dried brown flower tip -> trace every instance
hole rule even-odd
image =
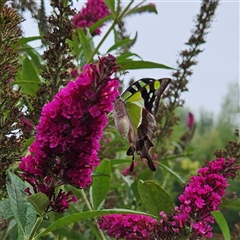
[[[165,91],[164,97],[169,101],[158,108],[162,110],[157,114],[156,120],[159,125],[159,130],[156,137],[158,142],[164,142],[164,139],[170,138],[172,131],[174,125],[178,124],[179,119],[174,112],[176,108],[184,104],[184,100],[180,99],[182,92],[188,91],[187,84],[192,73],[191,67],[197,64],[196,57],[203,51],[199,46],[205,43],[205,37],[207,33],[207,29],[209,28],[219,2],[218,0],[211,1],[203,0],[201,5],[200,12],[196,17],[195,23],[196,21],[195,27],[192,31],[192,34],[186,44],[189,48],[183,50],[180,54],[181,59],[177,61],[177,70],[172,73],[173,79],[167,91]],[[160,152],[166,152],[163,145]]]
[[[53,14],[47,18],[49,32],[48,30],[47,34],[44,37],[45,42],[48,46],[46,51],[44,52],[43,59],[46,60],[46,65],[43,67],[41,75],[45,80],[45,83],[41,85],[41,86],[37,93],[37,98],[31,98],[30,102],[33,107],[34,111],[30,113],[31,118],[32,122],[39,118],[43,105],[47,102],[52,100],[54,96],[59,90],[60,86],[65,86],[69,80],[69,70],[74,69],[75,65],[71,61],[75,58],[71,55],[71,51],[65,39],[72,39],[72,25],[70,19],[75,12],[71,9],[72,1],[68,1],[68,5],[66,6],[63,1],[51,1],[51,5],[53,8]]]
[[[22,115],[21,110],[17,107],[17,103],[20,101],[21,95],[19,90],[14,90],[12,84],[21,65],[18,62],[18,54],[13,46],[18,40],[21,35],[21,31],[18,25],[19,25],[21,21],[17,11],[5,5],[0,8],[0,36],[1,40],[0,47],[0,100],[1,98],[0,107],[1,109],[0,118],[0,186],[1,190],[0,195],[4,195],[5,184],[6,178],[6,171],[11,164],[15,161],[20,159],[20,149],[23,144],[23,140],[20,132],[21,127],[19,121],[20,116]]]
[[[217,156],[215,157],[231,158],[236,159],[240,165],[240,150],[239,133],[239,129],[237,129],[234,131],[234,135],[237,137],[235,141],[228,141],[228,142],[224,149],[216,150],[213,155]]]

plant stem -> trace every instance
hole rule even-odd
[[[92,53],[87,62],[87,63],[91,63],[95,54],[97,53],[102,44],[113,29],[116,23],[116,22],[115,18],[112,24],[101,40],[97,46]]]
[[[97,46],[92,53],[87,62],[87,63],[91,63],[95,54],[96,54],[103,43],[113,29],[117,22],[120,22],[124,16],[125,11],[123,11],[119,16],[120,10],[121,10],[120,5],[119,5],[116,10],[116,15],[114,17],[112,25],[110,27],[101,40]],[[126,9],[131,5],[133,1],[131,1],[126,8]]]
[[[85,202],[87,206],[90,211],[94,211],[93,210],[91,206],[85,193],[83,189],[81,189],[81,193]],[[96,226],[102,238],[102,240],[106,240],[106,239],[102,231],[99,227],[98,223],[96,221]]]
[[[36,221],[32,230],[29,236],[28,240],[34,239],[34,236],[38,229],[43,219],[43,215],[42,215],[36,219],[38,220]]]
[[[94,211],[93,210],[91,206],[85,193],[83,189],[81,189],[81,193],[85,202],[87,206],[90,211]]]

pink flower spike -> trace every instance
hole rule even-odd
[[[161,239],[168,239],[169,234],[171,234],[171,239],[179,239],[184,236],[188,239],[208,238],[212,236],[212,228],[210,224],[214,223],[214,219],[211,215],[211,211],[215,211],[218,210],[221,203],[221,199],[225,194],[226,190],[225,190],[228,185],[227,181],[227,177],[236,176],[236,171],[240,168],[235,160],[229,159],[219,158],[210,162],[204,167],[199,170],[197,176],[192,176],[182,195],[179,196],[180,205],[179,207],[175,207],[171,215],[165,216],[163,212],[160,213],[161,216],[164,216],[158,224],[157,224],[155,233],[152,234],[155,236],[161,236]],[[191,233],[188,229],[192,229]]]
[[[111,78],[111,75],[117,71],[118,67],[113,56],[109,55],[107,57],[99,58],[99,64],[94,64],[86,65],[75,81],[69,82],[66,87],[61,89],[51,102],[47,103],[43,108],[37,130],[36,138],[30,147],[30,155],[23,157],[19,167],[23,172],[21,175],[23,179],[31,184],[35,193],[40,192],[44,192],[49,198],[50,204],[48,211],[64,212],[69,207],[69,203],[76,200],[71,193],[65,193],[60,190],[58,194],[54,192],[55,188],[63,184],[69,184],[79,188],[84,188],[91,184],[92,180],[91,175],[95,166],[99,165],[98,153],[100,148],[100,141],[103,135],[103,130],[107,123],[107,115],[113,107],[113,100],[119,95],[118,88],[119,81],[115,78]]]
[[[112,214],[110,215],[106,215],[99,219],[98,223],[101,229],[107,231],[109,236],[114,238],[117,239],[127,239],[125,240],[140,239],[151,240],[150,236],[153,231],[155,228],[157,221],[157,220],[152,218],[149,216],[133,214]]]
[[[187,118],[187,127],[190,129],[192,129],[195,122],[194,115],[190,112],[189,111]]]
[[[84,29],[91,26],[99,20],[105,17],[110,14],[110,12],[103,0],[88,0],[85,7],[83,7],[79,13],[73,17],[72,21],[75,28],[80,28]],[[97,28],[92,34],[93,36],[98,35],[101,33],[100,28]],[[102,24],[101,28],[103,26]]]

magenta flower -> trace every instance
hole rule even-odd
[[[71,79],[76,79],[78,77],[79,73],[78,69],[76,68],[74,69],[72,69],[69,73],[69,77],[70,75]]]
[[[188,239],[208,238],[212,236],[212,229],[210,224],[214,222],[211,212],[218,210],[221,203],[221,199],[225,194],[225,190],[229,184],[227,182],[227,178],[233,178],[236,176],[236,172],[240,167],[236,165],[236,161],[232,159],[226,160],[222,158],[219,158],[208,163],[208,165],[200,169],[197,176],[192,176],[188,184],[185,188],[184,193],[179,198],[181,203],[179,207],[175,207],[173,213],[169,216],[163,213],[159,213],[163,217],[158,226],[155,234],[164,237],[159,239],[170,239],[167,234],[174,235],[177,239],[183,236],[188,236]]]
[[[130,170],[131,166],[127,166],[124,170],[121,171],[122,175],[126,176],[130,175],[134,175],[133,174]],[[134,166],[135,168],[138,164],[138,162],[134,162]]]
[[[79,13],[73,17],[72,21],[75,28],[81,28],[83,29],[90,26],[95,23],[99,20],[105,17],[110,14],[110,12],[103,0],[88,0],[85,7],[83,7]],[[101,32],[99,27],[92,33],[93,37],[95,35],[100,35]]]
[[[229,184],[227,182],[227,178],[232,178],[236,177],[236,173],[240,166],[237,165],[236,161],[232,159],[226,160],[222,158],[218,158],[199,170],[197,176],[191,177],[189,182],[185,189],[183,194],[179,198],[181,204],[173,210],[172,214],[167,216],[164,212],[161,212],[162,219],[158,222],[155,220],[145,216],[133,215],[109,215],[102,217],[99,223],[101,229],[108,231],[108,235],[117,239],[123,238],[126,239],[143,239],[160,240],[181,239],[184,237],[189,240],[212,237],[212,229],[210,225],[214,222],[211,212],[212,211],[218,210],[221,203],[221,199],[225,194],[225,190]]]
[[[156,225],[157,220],[145,215],[125,214],[113,214],[111,215],[103,216],[98,222],[101,229],[103,230],[107,230],[109,236],[114,238],[118,240],[118,239],[122,239],[122,238],[127,240],[140,239],[150,240],[149,236],[149,232],[153,231]]]
[[[190,129],[192,129],[195,123],[194,115],[190,112],[189,111],[187,118],[187,127]]]
[[[27,119],[23,116],[19,118],[20,122],[20,123],[22,127],[21,129],[23,133],[23,134],[26,138],[30,138],[34,129],[35,129],[35,126]]]
[[[92,183],[91,174],[95,166],[99,165],[99,160],[97,155],[100,148],[99,142],[103,134],[103,130],[107,123],[107,115],[113,108],[112,102],[119,93],[117,89],[119,81],[115,78],[110,77],[117,69],[114,56],[110,56],[101,58],[98,65],[86,65],[76,80],[69,82],[67,86],[61,89],[54,99],[43,107],[37,131],[36,139],[30,147],[30,155],[23,157],[19,167],[24,172],[20,175],[32,185],[35,193],[42,192],[46,194],[52,202],[51,208],[56,211],[62,208],[54,208],[58,199],[51,199],[56,196],[60,199],[64,199],[65,203],[69,202],[70,194],[66,194],[61,191],[58,195],[54,193],[54,188],[63,184],[69,184],[79,188],[84,188]]]

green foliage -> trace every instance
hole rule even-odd
[[[238,124],[236,120],[240,112],[237,98],[239,93],[239,85],[235,82],[231,82],[228,87],[226,94],[223,98],[220,112],[218,116],[214,118],[213,113],[205,111],[203,108],[200,112],[200,118],[197,124],[197,128],[196,133],[193,139],[194,154],[193,158],[199,161],[206,159],[212,160],[213,156],[213,152],[217,149],[222,149],[226,145],[227,141],[234,140],[234,130],[238,128]]]
[[[101,162],[100,166],[97,167],[95,172],[102,175],[100,175],[93,178],[93,182],[90,190],[91,198],[91,202],[94,210],[99,210],[102,206],[105,200],[107,194],[110,188],[110,181],[111,169],[109,160],[105,159],[104,158]]]
[[[159,212],[163,211],[167,214],[169,214],[172,210],[174,206],[172,198],[170,194],[166,192],[163,188],[153,181],[143,181],[139,180],[138,183],[138,190],[141,200],[141,201],[148,211],[150,213],[156,217],[154,218],[158,218]],[[161,201],[158,200],[161,199]]]
[[[129,60],[127,59],[125,60],[121,58],[121,60],[117,60],[117,63],[121,66],[121,70],[139,69],[156,68],[160,68],[172,70],[174,69],[163,64],[147,61],[139,61]]]
[[[70,190],[78,199],[78,203],[71,203],[68,211],[63,214],[48,212],[49,201],[48,196],[41,192],[27,196],[26,189],[29,185],[25,183],[16,175],[8,171],[6,186],[8,197],[0,201],[0,215],[7,223],[7,227],[0,234],[1,239],[89,239],[106,239],[97,222],[97,218],[111,214],[138,214],[150,216],[155,219],[160,220],[159,212],[163,211],[167,214],[171,214],[185,185],[191,175],[195,175],[205,159],[213,159],[213,152],[225,146],[227,140],[233,139],[233,130],[237,127],[236,116],[240,113],[237,101],[239,88],[236,82],[229,86],[228,92],[223,100],[221,112],[215,120],[213,114],[201,109],[194,137],[188,135],[188,141],[183,141],[184,134],[189,133],[186,122],[188,109],[178,108],[180,100],[178,95],[186,90],[172,86],[172,90],[166,93],[166,99],[161,104],[158,122],[160,138],[156,138],[155,146],[152,152],[157,169],[154,173],[147,168],[147,164],[136,159],[136,165],[133,173],[129,173],[129,167],[132,162],[132,156],[125,156],[129,143],[121,137],[113,125],[109,115],[109,124],[102,139],[99,157],[101,161],[92,174],[92,185],[88,188],[79,190],[72,186],[62,185],[61,177],[65,177],[63,172],[59,179],[59,189]],[[69,30],[65,21],[70,19],[70,14],[64,17],[65,12],[60,11],[62,2],[55,1],[51,23],[59,23],[54,30],[49,29],[50,35],[20,38],[18,43],[11,44],[20,55],[18,61],[21,65],[14,77],[12,91],[17,86],[22,95],[12,104],[23,115],[34,122],[33,129],[37,125],[42,106],[53,98],[55,94],[71,80],[69,74],[75,67],[78,71],[86,64],[97,63],[99,55],[114,54],[120,67],[117,74],[121,78],[127,70],[155,69],[175,70],[178,74],[172,84],[176,83],[182,69],[175,69],[164,64],[143,59],[136,53],[129,50],[139,38],[137,32],[133,39],[125,32],[124,25],[126,17],[146,13],[157,13],[156,7],[151,4],[144,5],[143,2],[131,1],[124,5],[114,0],[104,0],[110,11],[109,15],[97,21],[88,28]],[[33,141],[35,133],[34,129],[28,138],[23,137],[23,129],[17,133],[16,149],[9,147],[8,151],[16,151],[19,160]],[[230,230],[236,221],[230,222],[227,217],[219,211],[212,213],[226,239],[230,239]],[[30,41],[47,39],[44,56],[29,45]],[[221,207],[230,209],[236,213],[239,209],[239,198],[224,200]],[[17,120],[10,122],[6,121],[13,116],[9,107],[3,111],[2,123],[14,126]],[[99,36],[100,40],[96,43],[93,33],[97,29],[104,25],[108,26],[106,33]],[[111,33],[114,37],[114,41],[103,48]],[[233,182],[230,189],[237,189],[237,183]],[[2,34],[0,30],[0,47],[2,47]],[[135,116],[140,111],[134,109]],[[25,142],[21,145],[17,142],[21,140]],[[193,52],[190,59],[198,53]],[[44,185],[50,179],[44,179]],[[0,149],[8,148],[7,144]]]
[[[7,218],[9,217],[9,213],[14,216],[15,221],[16,219],[18,235],[19,234],[23,237],[21,238],[18,237],[18,239],[23,239],[30,235],[31,232],[36,220],[36,212],[34,208],[31,204],[26,201],[26,196],[24,193],[25,188],[26,190],[27,185],[19,178],[15,175],[10,172],[8,173],[7,190],[9,198],[9,202],[10,208],[6,209],[6,207],[3,215],[6,219]],[[8,205],[8,202],[4,202],[4,206]]]
[[[13,82],[16,84],[20,87],[22,92],[27,95],[36,96],[36,93],[39,88],[41,82],[38,74],[36,69],[33,64],[27,56],[23,59],[22,67],[21,71],[18,72],[18,75],[15,81]]]
[[[212,214],[215,220],[218,224],[219,228],[220,227],[224,237],[224,239],[229,239],[231,238],[229,228],[225,218],[224,217],[220,211],[214,211],[216,212],[212,212]]]
[[[65,226],[76,222],[102,216],[110,214],[119,214],[123,213],[140,214],[152,216],[150,214],[146,214],[142,212],[132,211],[133,210],[119,209],[108,209],[108,210],[88,211],[89,212],[76,213],[69,216],[63,217],[59,219],[53,223],[46,229],[34,238],[37,239],[41,238],[40,237],[45,235],[48,233]]]
[[[43,215],[49,204],[49,200],[46,194],[40,192],[35,194],[34,194],[28,197],[27,200],[33,205],[37,212],[41,215]]]

